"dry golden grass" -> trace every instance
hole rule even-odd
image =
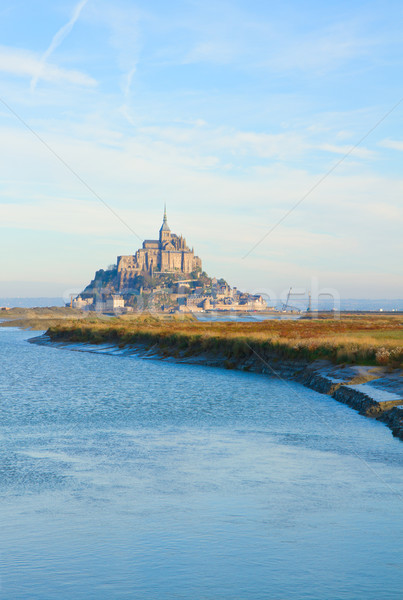
[[[142,343],[150,346],[156,344],[169,353],[181,352],[189,355],[205,352],[220,353],[230,358],[246,358],[256,351],[262,356],[276,356],[282,358],[312,360],[324,358],[337,363],[353,363],[399,367],[403,365],[403,317],[399,315],[393,316],[344,316],[340,319],[303,319],[295,321],[268,320],[260,322],[201,322],[191,318],[162,318],[144,314],[139,317],[86,321],[65,321],[49,328],[48,333],[52,338],[94,343],[111,342],[122,345]]]

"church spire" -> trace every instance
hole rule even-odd
[[[170,229],[167,221],[166,208],[166,203],[164,203],[164,212],[163,223],[161,228],[160,231],[168,231],[169,233]]]

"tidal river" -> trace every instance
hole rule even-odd
[[[14,329],[0,329],[1,461],[1,598],[8,600],[121,600],[401,600],[403,593],[403,443],[393,438],[389,428],[297,383],[287,383],[266,376],[136,357],[111,356],[29,344],[26,340],[34,334]]]

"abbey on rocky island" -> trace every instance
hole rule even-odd
[[[162,273],[181,273],[187,275],[193,272],[202,270],[202,263],[200,258],[194,255],[194,250],[189,248],[186,244],[185,238],[172,233],[168,225],[166,211],[165,207],[164,212],[163,222],[159,232],[159,240],[145,240],[142,247],[134,255],[118,256],[117,268],[119,283],[119,291],[122,293],[131,288],[133,281],[138,275],[146,273],[151,276]]]
[[[267,309],[267,305],[262,296],[241,292],[235,287],[231,287],[224,279],[210,278],[202,269],[202,262],[187,245],[184,237],[171,233],[167,220],[165,208],[158,240],[145,240],[142,246],[134,255],[118,256],[117,263],[106,269],[99,269],[92,280],[76,298],[71,298],[70,306],[81,310],[112,314],[123,314],[147,310],[161,313],[218,311],[261,311]]]

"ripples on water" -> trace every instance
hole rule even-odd
[[[403,584],[402,526],[403,492],[403,446],[384,425],[360,416],[347,407],[303,387],[259,375],[153,360],[92,354],[37,346],[25,342],[29,333],[0,328],[1,392],[2,592],[4,599],[147,599],[237,600],[241,599],[378,600],[401,599]]]

